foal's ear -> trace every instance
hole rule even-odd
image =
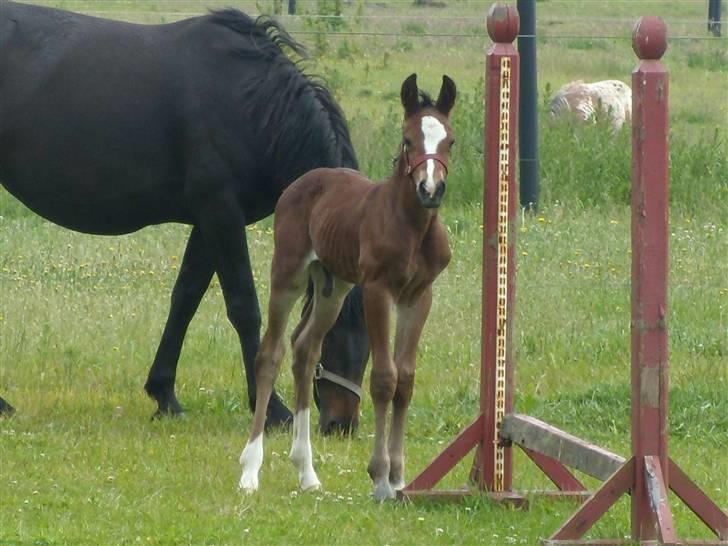
[[[419,93],[417,85],[417,76],[414,72],[403,82],[401,90],[401,99],[405,112],[405,116],[409,116],[415,113],[420,108],[419,97]]]
[[[441,89],[437,100],[436,107],[443,114],[448,115],[454,105],[457,93],[456,86],[453,80],[446,75],[443,75],[443,80]]]

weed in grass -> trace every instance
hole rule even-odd
[[[728,52],[722,48],[717,48],[711,51],[690,51],[687,55],[687,65],[692,68],[699,68],[704,70],[724,73],[728,71]]]

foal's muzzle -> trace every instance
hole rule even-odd
[[[444,179],[438,182],[437,182],[435,191],[431,194],[426,190],[426,180],[420,181],[417,185],[417,194],[421,204],[425,208],[439,208],[446,190],[446,182]]]

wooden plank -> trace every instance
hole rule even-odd
[[[595,546],[626,546],[624,545],[634,546],[634,542],[630,540],[623,540],[607,538],[599,538],[592,540],[553,540],[548,538],[540,542],[545,546],[583,546],[587,544]],[[648,542],[644,542],[639,546],[658,546],[656,541],[650,541]]]
[[[658,540],[644,540],[637,542],[631,539],[582,539],[574,540],[544,539],[540,543],[545,546],[638,546],[724,546],[728,543],[711,541],[706,539],[688,540],[678,540],[675,542],[662,542]]]
[[[669,487],[694,513],[710,529],[721,539],[728,543],[728,515],[719,508],[717,504],[710,499],[683,471],[670,457],[669,462]]]
[[[522,447],[547,456],[598,479],[605,480],[620,468],[625,462],[624,458],[609,451],[587,442],[533,417],[520,414],[509,414],[504,417],[499,435],[502,439],[516,444]]]
[[[592,492],[585,490],[581,491],[541,490],[530,490],[526,491],[519,491],[519,493],[530,498],[534,498],[538,497],[550,500],[564,500],[576,502],[580,504],[587,500],[591,497]]]
[[[520,494],[509,492],[482,492],[475,490],[465,488],[456,490],[424,490],[414,491],[402,490],[397,492],[397,500],[402,501],[427,500],[435,502],[461,502],[468,498],[479,497],[487,498],[493,502],[500,503],[509,504],[516,508],[528,509],[528,499]]]
[[[566,539],[580,539],[592,526],[633,484],[635,471],[635,459],[631,458],[628,462],[623,465],[551,536],[549,540]]]
[[[654,513],[657,523],[658,538],[661,544],[675,543],[677,542],[671,509],[669,505],[667,488],[660,464],[660,459],[656,456],[652,455],[644,456],[645,483],[651,508]]]

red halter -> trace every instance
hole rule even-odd
[[[406,175],[410,175],[414,170],[427,160],[432,159],[440,163],[444,168],[447,176],[448,171],[447,158],[441,155],[436,153],[432,154],[424,154],[419,156],[410,164],[409,159],[405,149],[402,153],[403,153],[407,167],[406,171]]]

